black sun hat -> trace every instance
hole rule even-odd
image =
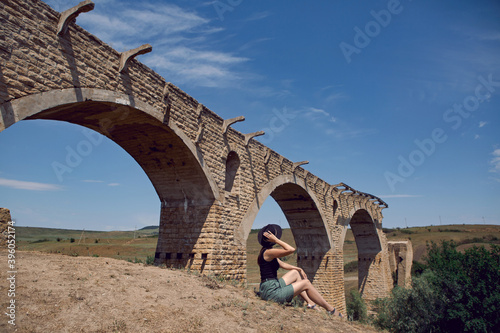
[[[265,236],[263,234],[267,231],[271,232],[273,234],[279,239],[281,238],[282,234],[282,230],[280,226],[275,224],[269,224],[264,227],[259,231],[258,236],[258,240],[261,245],[266,248],[270,248],[275,244],[270,242],[269,242]]]

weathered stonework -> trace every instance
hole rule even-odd
[[[390,267],[396,284],[401,287],[407,288],[411,287],[411,272],[413,257],[413,251],[412,244],[410,240],[404,241],[392,241],[388,242],[389,256]]]
[[[345,311],[343,264],[343,243],[348,225],[353,229],[359,253],[359,284],[364,298],[369,299],[387,295],[392,287],[387,240],[382,231],[382,209],[388,206],[377,197],[355,190],[344,184],[331,185],[301,167],[304,162],[291,161],[252,138],[263,133],[243,134],[229,127],[235,118],[226,121],[153,71],[132,57],[142,52],[151,51],[147,45],[124,55],[116,51],[74,23],[70,23],[61,32],[61,15],[39,0],[1,0],[0,5],[0,132],[22,119],[47,119],[65,121],[87,127],[108,137],[128,152],[146,172],[158,194],[161,212],[159,237],[154,262],[171,266],[180,266],[242,280],[246,278],[246,242],[253,222],[262,204],[271,195],[282,209],[292,230],[298,249],[298,261],[319,289],[333,305]],[[85,10],[93,6],[86,1]]]
[[[12,221],[10,212],[8,209],[4,208],[0,208],[0,248],[5,249],[6,247],[8,235],[7,233],[8,227],[8,222]]]

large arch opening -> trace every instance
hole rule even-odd
[[[331,239],[325,223],[326,220],[318,208],[317,201],[314,195],[307,190],[307,186],[296,178],[292,176],[286,175],[275,179],[263,187],[250,206],[240,226],[235,235],[236,241],[246,245],[253,224],[257,215],[268,197],[272,197],[278,208],[282,213],[285,220],[289,224],[296,250],[297,265],[303,268],[311,281],[315,278],[320,264],[329,265],[328,260],[324,260],[327,252],[331,249]],[[254,265],[254,263],[247,261],[247,265]]]
[[[378,262],[380,264],[382,247],[373,219],[367,211],[363,209],[359,209],[353,215],[349,222],[357,249],[358,257],[358,289],[361,295],[365,297],[367,293],[370,294],[370,276],[377,268]]]
[[[345,235],[343,245],[343,253],[344,275],[344,291],[346,299],[350,297],[350,294],[352,290],[358,291],[358,261],[359,256],[355,239],[352,229],[348,225]]]
[[[284,214],[277,202],[268,196],[268,198],[261,207],[253,225],[252,230],[249,235],[246,243],[247,259],[247,265],[246,269],[247,283],[250,286],[257,287],[260,283],[260,270],[257,262],[257,258],[261,248],[257,238],[258,231],[264,226],[268,224],[277,224],[281,226],[283,230],[282,240],[295,247],[296,245],[290,227]],[[292,256],[287,257],[287,262],[293,265],[297,265],[297,256],[295,252]],[[281,277],[284,271],[279,271],[278,273]]]
[[[180,245],[171,239],[177,238],[162,239],[162,235],[170,235],[173,231],[164,225],[188,224],[194,231],[191,235],[194,240],[199,236],[210,206],[218,197],[218,189],[201,155],[195,146],[184,133],[173,124],[164,125],[162,113],[144,102],[138,101],[131,96],[102,90],[78,88],[58,90],[27,96],[5,103],[1,107],[0,131],[22,120],[38,119],[62,121],[82,126],[106,136],[126,151],[141,167],[151,182],[161,203],[161,212],[160,235],[158,246],[170,242],[174,249]],[[64,176],[70,166],[60,163],[55,169],[59,176]],[[82,145],[74,150],[84,155],[88,150],[89,146]],[[182,212],[172,217],[169,213],[169,209]],[[191,251],[185,247],[178,252]],[[186,247],[192,247],[194,243]]]
[[[0,168],[2,206],[8,207],[19,221],[20,226],[106,231],[115,230],[126,231],[159,224],[158,196],[151,182],[139,164],[125,151],[115,143],[94,131],[81,126],[59,121],[45,120],[25,120],[19,122],[0,133],[0,153],[2,157]]]

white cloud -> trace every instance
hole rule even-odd
[[[221,88],[233,86],[244,77],[231,67],[250,60],[243,57],[239,57],[230,52],[216,50],[214,44],[218,42],[215,38],[217,33],[223,30],[221,27],[213,26],[209,19],[203,17],[194,11],[183,8],[173,4],[163,3],[136,2],[132,9],[114,1],[99,11],[95,10],[78,17],[78,24],[120,52],[125,51],[146,43],[152,44],[153,49],[151,53],[141,56],[137,59],[158,72],[168,80],[179,85],[188,84],[196,86],[217,87]]]
[[[351,129],[348,125],[344,125],[342,129],[328,129],[326,133],[338,139],[344,140],[345,139],[351,139],[363,137],[370,135],[377,134],[379,130],[375,129]]]
[[[264,12],[257,12],[253,14],[244,21],[252,21],[261,20],[266,18],[271,15],[271,13],[267,11],[262,11]]]
[[[120,186],[120,184],[118,183],[109,183],[108,186],[112,186],[112,187],[116,186]]]
[[[500,149],[495,149],[492,153],[493,157],[490,161],[491,166],[492,164],[492,169],[490,169],[490,172],[496,173],[500,174]]]
[[[488,124],[488,122],[484,121],[480,121],[479,124],[479,128],[481,128]]]
[[[58,185],[52,184],[40,183],[15,180],[0,178],[0,186],[3,186],[15,189],[18,189],[34,191],[56,191],[63,190],[63,187]]]
[[[337,120],[336,118],[332,116],[327,112],[325,110],[312,107],[308,107],[306,110],[305,116],[310,119],[313,120],[317,120],[326,117],[328,121],[332,122],[336,122]]]

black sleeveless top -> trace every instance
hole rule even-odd
[[[277,279],[277,272],[279,268],[279,264],[277,259],[275,258],[271,261],[266,261],[263,256],[263,255],[265,251],[262,251],[262,252],[259,256],[258,260],[260,268],[261,282],[261,283],[265,281],[267,279]]]

